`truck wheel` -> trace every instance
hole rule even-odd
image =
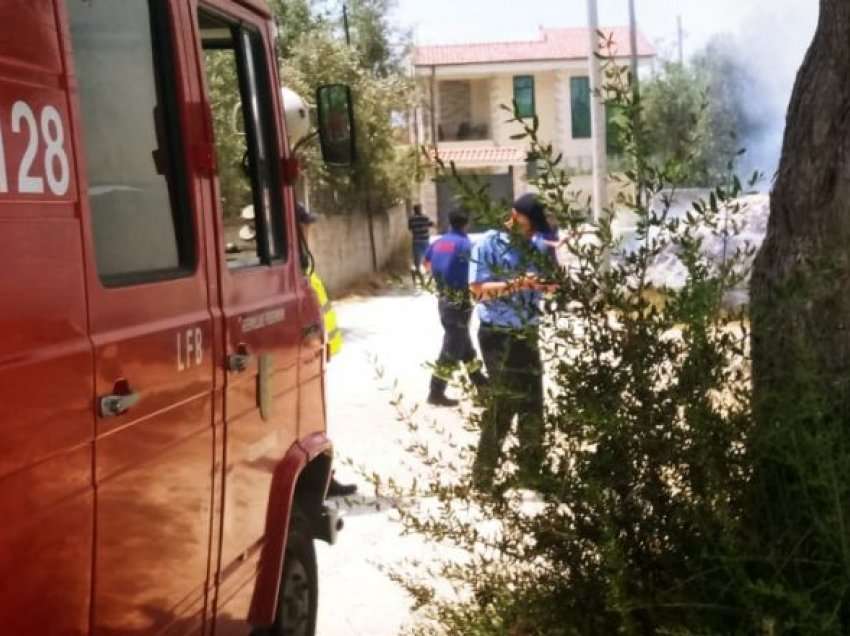
[[[273,635],[278,636],[314,636],[315,632],[318,603],[318,574],[315,548],[306,517],[296,508],[292,512],[284,559],[284,564],[279,593],[277,616]]]

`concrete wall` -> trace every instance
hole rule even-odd
[[[512,140],[509,136],[523,132],[520,124],[508,124],[506,120],[510,119],[510,114],[502,109],[502,105],[511,106],[513,98],[513,81],[512,76],[500,75],[490,79],[490,96],[491,126],[493,131],[492,138],[497,145],[504,146],[524,147],[528,145],[523,141]]]
[[[545,73],[538,73],[534,75],[535,81],[535,104],[536,110],[539,120],[539,138],[544,143],[554,143],[556,139],[556,114],[555,91],[555,74],[551,72]]]
[[[370,244],[368,216],[364,214],[322,215],[310,231],[310,247],[315,259],[317,271],[331,295],[339,295],[355,284],[369,277],[373,272],[372,254]],[[378,269],[383,269],[396,259],[407,258],[410,250],[410,238],[407,226],[407,213],[404,205],[399,205],[384,213],[377,213],[373,217]]]

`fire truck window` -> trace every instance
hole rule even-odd
[[[76,77],[78,82],[97,268],[104,284],[121,285],[189,274],[194,268],[194,239],[180,144],[167,8],[162,2],[91,2],[87,0],[68,0]]]
[[[277,171],[275,131],[268,87],[268,74],[259,34],[202,11],[199,18],[209,103],[212,111],[214,140],[217,164],[220,207],[224,227],[226,260],[231,269],[269,264],[283,257],[283,220]]]

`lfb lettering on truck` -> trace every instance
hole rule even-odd
[[[181,372],[193,366],[201,366],[203,362],[204,349],[203,346],[203,332],[200,328],[194,327],[178,333],[176,337],[177,347],[177,370]]]
[[[155,635],[276,636],[315,633],[318,585],[314,539],[332,542],[341,524],[323,503],[333,457],[324,422],[324,340],[314,337],[322,317],[301,263],[293,191],[298,165],[284,110],[275,54],[275,26],[268,6],[261,0],[3,0],[0,4],[0,318],[0,576],[0,634],[14,636]],[[326,162],[344,166],[355,158],[351,96],[347,87],[332,84],[317,91],[319,137]]]

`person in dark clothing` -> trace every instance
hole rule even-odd
[[[456,406],[459,401],[447,397],[445,393],[448,379],[460,362],[465,364],[472,382],[479,388],[486,385],[486,378],[482,372],[469,332],[472,309],[468,286],[469,260],[472,244],[466,234],[468,215],[460,209],[449,214],[450,231],[430,245],[424,257],[425,268],[431,271],[437,287],[439,316],[444,330],[442,346],[431,381],[427,400],[429,404],[440,406]]]
[[[417,280],[422,283],[422,274],[421,269],[423,260],[426,252],[429,246],[430,236],[430,229],[434,224],[432,220],[423,214],[421,203],[413,205],[413,214],[408,221],[408,226],[412,236],[412,246],[413,264],[412,275],[414,279],[414,284]]]
[[[541,281],[530,256],[536,251],[546,253],[547,247],[537,238],[550,231],[542,202],[535,195],[526,194],[515,201],[505,229],[489,231],[473,248],[470,259],[470,289],[478,304],[478,315],[480,320],[479,343],[490,383],[487,404],[481,420],[481,435],[473,471],[474,484],[485,490],[491,489],[495,471],[500,462],[503,443],[510,429],[514,415],[518,416],[519,459],[520,481],[532,485],[543,461],[544,404],[543,371],[538,344],[538,327],[540,308],[543,293],[554,290],[552,286]]]

